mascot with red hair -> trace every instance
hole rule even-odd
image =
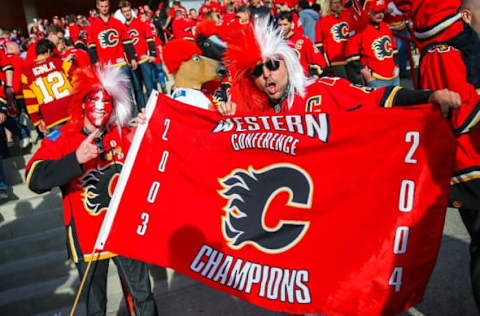
[[[119,273],[133,299],[136,315],[158,315],[151,290],[147,265],[141,262],[119,256],[109,252],[92,253],[96,239],[129,148],[132,131],[128,125],[131,118],[131,100],[127,88],[129,79],[121,73],[120,68],[94,68],[79,69],[74,76],[73,82],[74,90],[69,108],[71,120],[59,130],[47,136],[42,142],[41,146],[28,163],[26,170],[27,186],[36,193],[43,193],[58,185],[62,190],[64,210],[64,220],[67,231],[67,247],[70,256],[75,263],[82,279],[86,272],[88,262],[95,261],[88,273],[83,291],[88,315],[104,314],[106,310],[106,281],[110,257],[116,263]],[[141,123],[146,117],[140,113],[136,120]]]

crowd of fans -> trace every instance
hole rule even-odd
[[[131,78],[131,94],[136,104],[134,114],[144,106],[153,88],[167,94],[167,69],[162,64],[162,46],[172,39],[194,39],[197,25],[203,21],[210,20],[216,24],[215,33],[223,40],[234,29],[243,27],[261,16],[268,16],[277,26],[282,28],[289,45],[296,50],[306,75],[311,76],[333,75],[346,78],[355,83],[376,87],[399,84],[399,77],[407,76],[407,44],[402,40],[393,36],[392,32],[408,36],[408,21],[406,16],[396,8],[392,1],[367,1],[364,5],[370,5],[369,13],[361,15],[358,6],[360,2],[348,0],[323,0],[318,2],[303,0],[227,0],[221,1],[205,0],[198,10],[186,8],[177,0],[170,4],[166,2],[156,2],[134,7],[127,1],[120,1],[119,7],[110,7],[110,1],[96,1],[96,7],[89,10],[89,16],[78,14],[35,19],[28,24],[28,32],[18,29],[2,30],[0,34],[1,62],[6,105],[0,118],[5,127],[1,129],[0,157],[8,156],[8,146],[13,146],[15,140],[22,149],[30,146],[29,120],[36,127],[39,137],[52,132],[67,120],[66,106],[71,88],[69,81],[75,69],[84,67],[93,63],[119,66]],[[58,59],[69,62],[71,67],[59,69],[61,79],[44,78],[36,75],[31,67],[40,57]],[[107,34],[99,41],[97,36],[106,30],[95,23],[102,20],[110,26],[110,16],[119,21],[125,28],[118,27],[119,34]],[[0,171],[0,198],[8,197],[6,184]],[[61,98],[63,106],[54,105]],[[50,50],[45,40],[51,44]]]
[[[31,143],[30,131],[36,129],[37,139],[45,137],[53,141],[61,135],[59,128],[72,118],[69,109],[75,88],[74,73],[80,73],[92,65],[108,65],[108,69],[116,69],[119,78],[128,78],[130,96],[134,101],[126,113],[141,114],[153,89],[169,94],[168,72],[174,73],[177,69],[168,69],[167,58],[162,58],[162,48],[175,40],[198,41],[198,36],[206,21],[214,27],[208,31],[229,44],[230,54],[240,60],[246,55],[253,55],[247,70],[232,66],[236,59],[229,60],[230,75],[225,75],[223,79],[203,86],[202,91],[209,98],[218,100],[218,111],[225,116],[236,112],[227,94],[247,110],[265,110],[268,105],[277,113],[293,109],[300,111],[313,111],[320,105],[319,96],[325,96],[332,109],[354,109],[358,104],[357,95],[374,91],[370,98],[377,96],[384,106],[422,104],[428,102],[438,103],[446,116],[452,108],[462,107],[471,114],[452,116],[460,122],[456,132],[467,133],[478,121],[477,94],[472,90],[476,98],[470,97],[473,110],[463,105],[466,99],[461,88],[454,92],[450,91],[451,85],[421,85],[435,91],[403,90],[397,87],[401,77],[407,77],[407,55],[414,46],[406,38],[413,32],[408,17],[390,0],[325,0],[317,2],[310,0],[227,0],[219,1],[205,0],[199,9],[186,8],[177,0],[172,3],[152,1],[136,8],[128,0],[121,0],[117,7],[111,7],[110,0],[96,0],[94,9],[90,10],[88,17],[81,14],[35,20],[29,23],[28,35],[19,30],[2,30],[0,42],[0,63],[3,87],[0,92],[0,163],[0,199],[8,198],[8,189],[4,179],[2,158],[8,155],[8,147],[18,141],[19,148],[26,149]],[[429,66],[429,55],[455,53],[457,41],[452,44],[455,49],[437,45],[429,50],[429,36],[448,36],[458,41],[472,38],[471,43],[478,43],[478,35],[454,29],[461,26],[470,31],[457,13],[431,29],[417,23],[415,35],[422,37],[423,63],[436,79],[446,77],[444,70]],[[108,85],[101,83],[101,89],[90,91],[86,98],[76,101],[88,119],[91,129],[77,131],[78,141],[87,134],[90,142],[106,123],[102,118],[112,103]],[[264,29],[281,38],[275,47],[249,40],[247,28],[252,32],[252,22],[269,20]],[[76,152],[77,160],[69,162],[78,167],[78,153],[88,157],[87,162],[100,154],[98,146],[82,141]],[[39,168],[40,160],[29,167],[31,173],[50,175],[47,163],[43,162],[44,169]],[[470,73],[472,67],[466,67],[466,74],[456,76],[478,79]],[[466,24],[477,25],[476,18],[471,17],[469,22],[462,18]],[[478,51],[476,47],[470,51],[465,49],[463,56]],[[328,94],[334,84],[338,95]],[[93,79],[87,70],[84,75],[86,81]],[[312,80],[323,76],[335,76],[324,80]],[[433,32],[444,25],[448,31]],[[271,30],[272,26],[281,31],[281,35]],[[41,192],[45,183],[37,181]],[[461,83],[463,88],[472,88],[466,83]],[[241,78],[244,85],[235,85]],[[61,158],[48,163],[60,163]],[[464,59],[463,64],[474,59]],[[240,77],[248,72],[248,78]],[[307,76],[311,79],[307,88]],[[260,102],[255,109],[255,100]],[[393,101],[393,95],[400,96]]]

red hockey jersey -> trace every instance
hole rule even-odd
[[[464,30],[459,9],[461,5],[461,0],[444,0],[440,1],[436,0],[393,0],[399,9],[405,12],[410,16],[414,26],[414,34],[418,45],[421,50],[427,45],[434,43],[438,43],[445,42],[454,37]]]
[[[293,103],[290,110],[288,106],[288,99],[281,104],[281,112],[315,112],[330,113],[338,111],[353,110],[364,108],[383,107],[388,108],[392,107],[396,94],[403,88],[399,87],[395,87],[381,88],[377,89],[356,85],[345,79],[334,77],[323,77],[310,84],[306,89],[306,95],[302,97],[295,95]]]
[[[94,19],[90,27],[88,37],[88,48],[95,48],[98,56],[98,62],[118,66],[126,65],[126,62],[123,45],[130,44],[132,43],[127,31],[126,26],[114,17],[110,17],[106,23],[100,17]]]
[[[77,48],[69,48],[71,49],[67,49],[62,55],[63,60],[64,59],[73,54],[75,57],[72,62],[73,67],[73,71],[77,68],[82,68],[87,67],[92,64],[89,56],[87,52],[85,50]]]
[[[390,80],[398,76],[399,70],[395,64],[394,57],[397,53],[395,45],[395,41],[388,25],[384,22],[380,22],[378,26],[370,24],[362,31],[349,39],[346,50],[347,58],[348,62],[359,60],[363,66],[368,66],[372,71],[372,76],[377,79],[384,80]]]
[[[342,65],[346,64],[346,58],[345,53],[347,41],[349,38],[350,28],[349,24],[350,20],[349,12],[344,10],[338,15],[331,15],[323,17],[317,24],[315,45],[316,43],[317,48],[322,48],[326,54],[331,64],[335,66],[338,65]]]
[[[22,88],[27,110],[34,125],[38,126],[43,120],[47,129],[64,122],[69,119],[68,105],[70,101],[72,88],[69,78],[71,73],[71,64],[54,57],[38,59],[31,64],[25,67],[22,77]]]
[[[322,74],[327,65],[326,61],[322,53],[315,47],[310,39],[303,35],[296,32],[291,36],[287,39],[288,45],[293,48],[296,52],[306,75],[310,74],[312,71],[319,75]]]
[[[131,38],[139,63],[145,63],[148,59],[149,53],[149,49],[148,42],[154,42],[154,36],[152,33],[152,28],[148,27],[146,23],[140,20],[140,18],[136,18],[131,21],[131,24],[125,23],[130,38]],[[153,55],[152,51],[150,54]]]
[[[88,261],[92,259],[91,254],[100,228],[130,145],[127,135],[128,130],[123,130],[121,138],[117,129],[115,128],[105,134],[102,141],[104,152],[103,157],[99,157],[80,165],[76,159],[75,152],[78,147],[86,137],[82,132],[63,134],[63,128],[43,140],[40,147],[28,163],[26,169],[26,181],[28,187],[38,193],[44,192],[55,186],[60,186],[62,190],[64,213],[64,222],[67,229],[67,243],[74,262],[81,260]],[[102,260],[116,255],[106,251],[99,254],[95,259]]]

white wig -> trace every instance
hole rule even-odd
[[[268,18],[259,18],[255,20],[254,33],[262,54],[262,59],[274,59],[279,55],[283,57],[289,77],[287,91],[288,95],[287,99],[289,110],[292,106],[295,93],[304,98],[305,92],[305,88],[307,84],[307,80],[298,57],[293,48],[291,48],[283,37],[281,28],[274,28]]]

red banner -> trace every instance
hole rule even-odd
[[[217,114],[182,104],[160,94],[155,110],[149,107],[149,124],[137,133],[110,206],[110,218],[117,211],[105,248],[115,253],[174,269],[215,288],[269,309],[294,313],[323,313],[331,315],[389,315],[403,311],[420,302],[435,262],[442,234],[455,145],[446,121],[432,108],[362,110],[329,114],[281,114],[274,116],[221,117]]]

